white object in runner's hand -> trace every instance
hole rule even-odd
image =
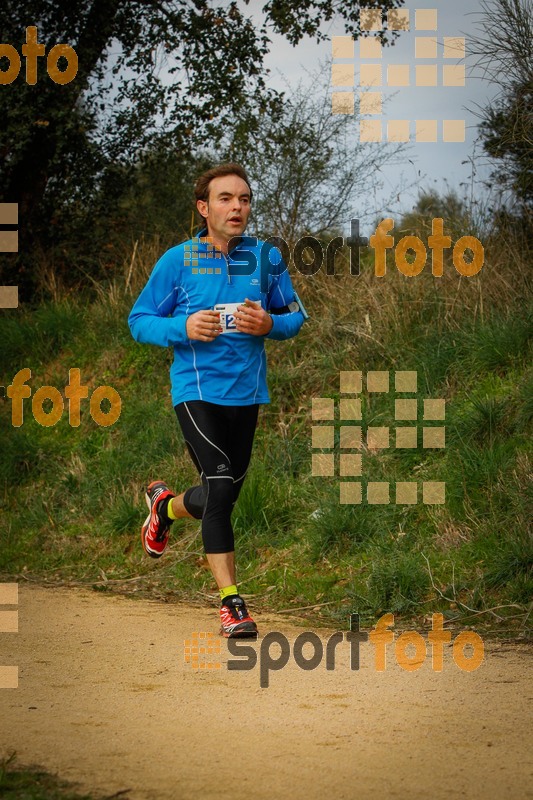
[[[222,333],[234,333],[238,332],[235,319],[235,313],[240,306],[244,305],[244,302],[234,303],[218,304],[214,306],[214,310],[220,312],[220,324],[222,328]]]

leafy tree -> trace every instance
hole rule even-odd
[[[485,151],[497,164],[492,176],[505,193],[518,200],[526,217],[531,214],[533,197],[533,0],[481,0],[483,15],[479,23],[479,34],[470,41],[470,50],[477,58],[477,64],[483,71],[484,77],[500,88],[495,100],[481,112],[480,134]]]
[[[22,69],[17,81],[1,88],[0,113],[7,122],[0,135],[0,174],[4,198],[21,203],[21,213],[30,224],[47,188],[55,195],[59,186],[67,184],[70,194],[87,196],[91,175],[93,181],[109,163],[131,164],[157,138],[169,141],[180,151],[190,150],[196,140],[193,133],[215,135],[214,111],[229,113],[248,104],[258,91],[265,106],[271,98],[258,67],[266,51],[266,41],[231,3],[225,14],[221,8],[211,8],[207,1],[179,2],[96,0],[90,3],[73,0],[58,3],[47,0],[31,0],[23,5],[11,1],[3,4],[0,30],[3,42],[11,42],[20,50],[28,23],[36,25],[47,50],[58,41],[71,43],[80,58],[77,78],[62,87],[55,84],[46,76],[44,59],[40,59],[37,85],[27,86]],[[166,63],[165,80],[160,71]]]
[[[297,6],[288,0],[269,0],[263,8],[263,21],[258,27],[246,13],[249,0],[218,5],[210,0],[28,0],[4,0],[0,10],[0,41],[14,45],[21,52],[27,25],[35,25],[47,52],[56,43],[69,43],[78,53],[79,71],[73,82],[60,86],[47,77],[45,59],[38,59],[38,81],[33,87],[25,82],[24,67],[15,82],[0,87],[0,180],[3,201],[19,202],[21,219],[21,251],[18,266],[30,273],[34,244],[46,248],[78,234],[63,227],[76,208],[85,207],[105,182],[106,170],[114,171],[118,165],[129,167],[139,161],[139,155],[156,145],[179,154],[182,161],[200,145],[209,146],[219,140],[229,125],[247,120],[252,128],[260,115],[270,116],[280,107],[280,97],[267,86],[263,61],[270,45],[269,32],[282,33],[294,45],[305,36],[325,38],[321,25],[339,14],[344,20],[346,32],[359,37],[359,9],[378,7],[374,0],[307,0]],[[403,0],[383,0],[379,5],[384,11],[403,5]],[[384,42],[392,37],[385,30],[378,35]]]
[[[262,120],[260,127],[249,129],[240,137],[238,133],[232,141],[227,156],[244,164],[253,183],[254,193],[253,213],[258,233],[263,236],[278,235],[291,245],[304,234],[320,236],[340,228],[352,218],[362,219],[369,211],[369,198],[380,182],[380,177],[386,166],[399,158],[405,146],[396,144],[386,144],[377,148],[371,144],[359,143],[356,136],[355,115],[332,114],[328,90],[330,65],[326,62],[310,79],[307,85],[287,90],[282,109],[277,115]]]

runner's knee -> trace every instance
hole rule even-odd
[[[208,493],[206,505],[206,510],[212,508],[218,511],[230,514],[232,509],[234,499],[233,488],[233,482],[229,479],[208,479]]]
[[[188,513],[196,519],[201,519],[204,512],[206,496],[206,491],[204,486],[196,486],[190,488],[184,493],[183,504]]]

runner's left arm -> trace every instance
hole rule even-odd
[[[272,281],[267,296],[267,310],[271,313],[272,323],[272,328],[265,338],[281,340],[287,339],[297,335],[304,321],[308,319],[308,315],[293,287],[289,272],[280,254],[280,261],[272,275]]]

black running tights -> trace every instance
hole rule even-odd
[[[224,406],[200,400],[193,400],[180,403],[174,407],[189,453],[199,473],[202,484],[186,490],[183,503],[186,509],[193,517],[202,520],[202,537],[205,553],[224,553],[234,551],[234,538],[230,515],[244,481],[250,460],[258,413],[259,405],[237,406]]]

